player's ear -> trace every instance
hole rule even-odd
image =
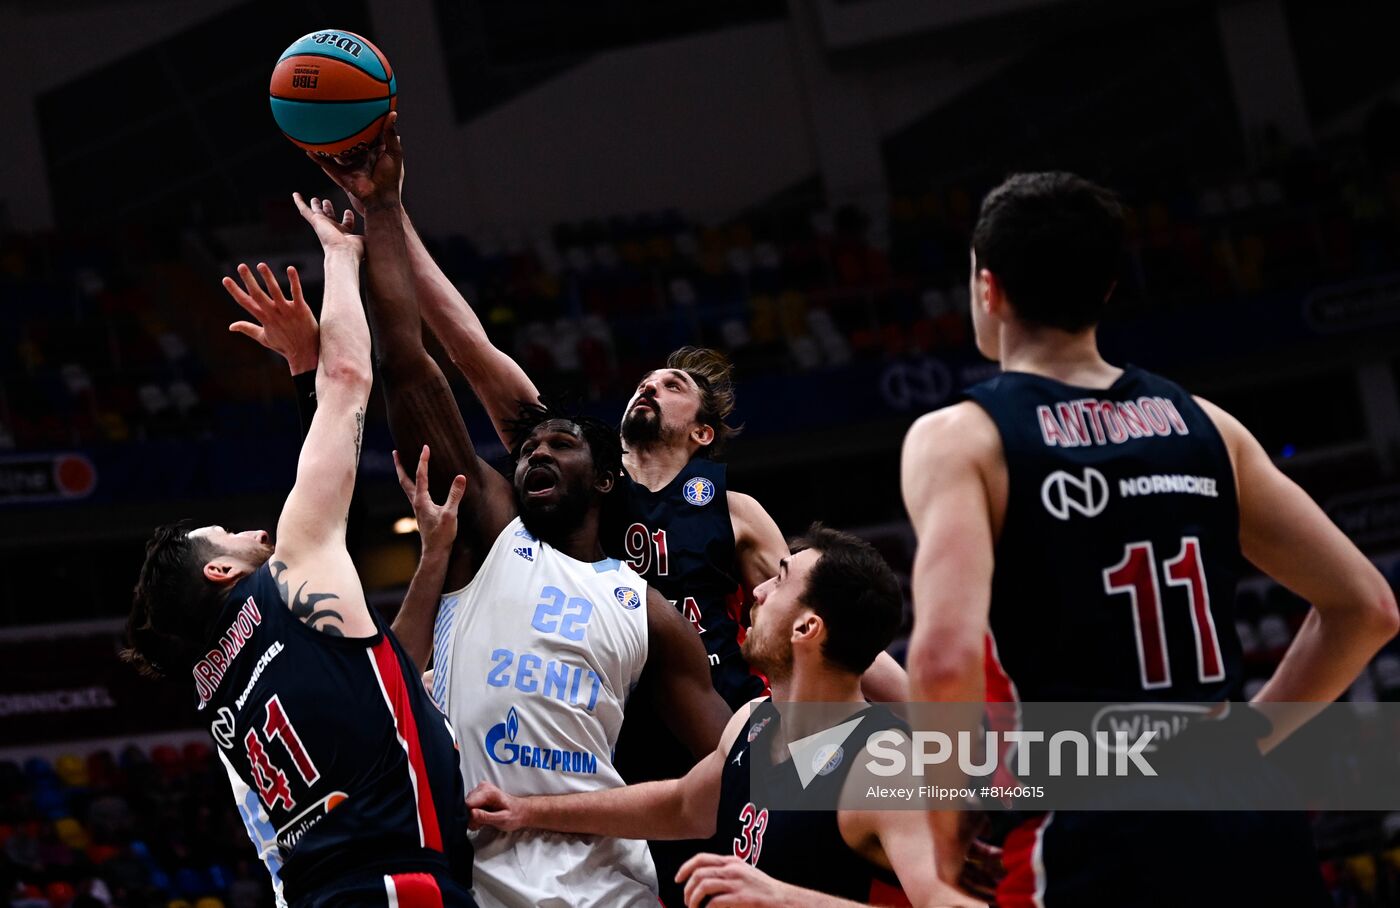
[[[692,440],[702,447],[707,446],[713,442],[715,437],[715,433],[714,429],[711,425],[704,423],[699,423],[691,430],[691,436]]]
[[[237,579],[247,573],[245,568],[226,557],[221,556],[204,564],[203,573],[206,579],[217,584],[227,584]]]
[[[804,610],[793,620],[792,639],[793,643],[802,642],[814,643],[818,641],[825,630],[823,621],[814,611]]]
[[[601,494],[607,494],[611,491],[615,484],[616,478],[612,471],[603,471],[598,473],[594,485],[595,489]]]
[[[1003,316],[1006,300],[1003,289],[997,276],[987,268],[980,268],[976,277],[979,283],[979,293],[981,304],[988,314],[999,317]]]

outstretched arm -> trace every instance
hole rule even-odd
[[[472,828],[488,826],[505,830],[536,829],[637,839],[660,840],[695,839],[714,834],[723,768],[729,750],[748,719],[749,709],[742,709],[728,722],[718,747],[694,766],[683,778],[640,783],[619,788],[559,796],[516,797],[503,792],[490,783],[480,783],[467,797]]]
[[[654,710],[683,744],[698,758],[714,749],[732,715],[731,711],[713,687],[707,654],[691,624],[655,588],[649,588],[647,602],[649,645],[647,664],[641,685],[650,696]]]
[[[241,263],[236,270],[243,285],[226,276],[221,284],[254,321],[241,320],[229,325],[230,332],[241,334],[283,357],[287,364],[295,386],[295,399],[303,440],[309,430],[315,409],[315,382],[319,351],[319,328],[315,317],[304,297],[297,269],[290,265],[287,269],[291,297],[283,294],[269,267],[260,262],[256,268],[266,288],[253,277],[253,270]],[[329,218],[334,216],[330,201],[322,201],[323,210]],[[353,218],[352,212],[346,211],[347,218]]]
[[[422,545],[419,563],[391,629],[420,672],[425,669],[432,652],[433,629],[457,525],[458,506],[465,490],[465,476],[455,477],[444,504],[440,506],[433,502],[428,492],[429,447],[423,446],[414,479],[409,479],[400,462],[398,451],[392,453],[398,479],[413,508]]]
[[[438,339],[486,409],[501,441],[509,451],[513,446],[507,422],[517,416],[521,404],[538,402],[539,392],[520,366],[507,354],[493,346],[475,312],[432,257],[400,202],[398,209],[404,234],[407,259],[423,320]],[[345,178],[346,168],[326,166],[324,160],[308,152],[308,156],[317,163],[346,191],[361,216],[366,214],[365,200],[354,182]],[[404,179],[402,147],[399,143],[396,195],[401,196]]]
[[[375,631],[355,568],[345,548],[346,521],[358,465],[366,405],[371,383],[369,333],[359,299],[358,269],[362,253],[361,241],[325,214],[317,198],[308,203],[295,194],[296,210],[314,227],[325,251],[325,282],[316,388],[319,405],[302,446],[295,483],[279,518],[275,552],[270,567],[292,612],[313,627],[337,635],[369,636]]]
[[[521,402],[536,403],[540,397],[537,388],[515,360],[492,344],[476,313],[433,259],[405,212],[403,216],[409,258],[424,320],[468,382],[473,392],[483,404],[503,445],[509,450],[515,441],[510,437],[506,422],[517,416]]]
[[[448,588],[462,587],[470,579],[494,539],[515,514],[514,494],[507,480],[478,457],[446,379],[424,347],[417,297],[409,263],[399,192],[401,148],[395,126],[397,114],[390,114],[380,145],[351,166],[320,160],[322,168],[357,200],[365,211],[370,322],[377,345],[379,374],[384,385],[390,429],[399,450],[419,450],[427,444],[434,454],[429,469],[429,485],[434,495],[445,496],[455,476],[461,473],[468,481],[462,505],[466,516],[456,540],[446,581]]]

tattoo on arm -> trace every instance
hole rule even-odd
[[[322,601],[339,599],[338,595],[333,593],[306,593],[305,589],[307,581],[303,582],[296,592],[295,596],[290,595],[287,582],[284,577],[286,569],[285,562],[273,561],[270,568],[273,579],[277,583],[283,598],[294,616],[312,628],[332,636],[343,637],[343,631],[332,623],[317,627],[317,622],[330,619],[343,622],[343,617],[339,612],[327,607],[317,607]]]
[[[363,408],[356,410],[355,415],[356,428],[355,429],[355,460],[357,467],[359,463],[362,444],[365,414]]]

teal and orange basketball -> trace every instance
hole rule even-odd
[[[386,56],[366,38],[350,32],[326,30],[304,35],[283,52],[273,72],[270,87],[270,100],[273,116],[282,132],[294,143],[308,151],[332,155],[344,155],[373,143],[380,133],[385,117],[396,108],[397,82]]]

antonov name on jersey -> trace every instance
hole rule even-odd
[[[546,771],[580,774],[596,774],[598,757],[590,752],[574,751],[515,742],[520,730],[520,720],[513,706],[509,711],[505,722],[492,726],[485,735],[484,745],[487,755],[495,762],[505,765],[514,765]]]
[[[1048,446],[1065,448],[1123,443],[1131,439],[1189,434],[1188,426],[1171,400],[1163,397],[1144,397],[1134,401],[1113,401],[1088,398],[1036,407],[1043,442]]]
[[[249,596],[215,646],[194,666],[193,673],[196,683],[201,709],[215,693],[225,674],[261,621],[261,614],[252,596]]]

